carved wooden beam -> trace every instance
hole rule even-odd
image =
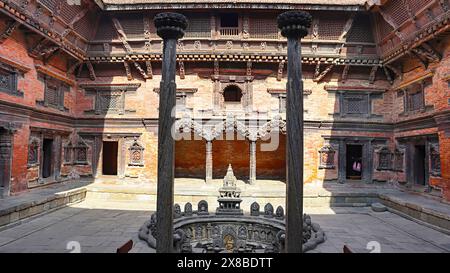
[[[349,71],[350,65],[345,65],[343,71],[341,79],[342,82],[345,82],[346,81],[348,77],[348,73]]]
[[[180,79],[185,79],[185,68],[184,63],[185,62],[181,61],[179,63],[179,71]]]
[[[129,81],[133,80],[133,75],[132,77],[131,69],[128,62],[126,61],[124,61],[124,66],[127,77],[127,78]]]
[[[399,78],[402,79],[403,77],[403,75],[400,69],[388,64],[384,66],[388,68]]]
[[[120,21],[116,18],[113,17],[112,20],[114,26],[124,47],[127,52],[128,53],[132,53],[133,51],[130,45],[129,45],[127,37],[124,30],[120,23]]]
[[[332,65],[334,64],[330,65],[322,72],[316,77],[315,77],[313,81],[315,82],[319,82],[333,69],[334,65]]]
[[[87,67],[89,72],[90,78],[93,82],[94,81],[96,80],[96,76],[95,71],[91,62],[87,61],[89,62],[86,62]]]
[[[369,81],[372,85],[375,82],[376,78],[376,74],[378,70],[379,67],[377,66],[373,66],[370,73],[369,77]]]
[[[277,81],[281,81],[282,79],[285,65],[285,61],[284,60],[279,63],[279,64],[277,76]]]
[[[218,60],[214,60],[214,74],[215,76],[219,76],[220,74],[220,65]]]
[[[383,70],[385,75],[387,79],[390,83],[391,84],[393,84],[393,80],[391,75],[386,66],[383,66]]]
[[[414,48],[413,51],[417,54],[431,61],[432,62],[440,62],[438,61],[442,60],[442,55],[431,46],[427,43],[426,42],[422,44],[421,45],[421,46]]]
[[[315,78],[319,77],[320,73],[320,64],[321,66],[320,60],[316,65],[314,76],[314,78]]]
[[[147,74],[143,68],[142,68],[138,62],[134,61],[133,60],[133,64],[135,67],[145,80],[150,78],[148,76]]]
[[[76,62],[69,66],[67,70],[67,73],[65,73],[69,76],[72,76],[75,72],[75,70],[83,63],[79,61],[76,61]]]
[[[5,30],[0,35],[0,44],[1,44],[8,39],[21,24],[17,21],[12,21],[14,22],[9,23]]]
[[[28,55],[34,58],[39,58],[41,55],[42,57],[41,52],[48,46],[49,42],[50,41],[44,38],[39,41],[30,49]]]
[[[354,13],[348,20],[347,20],[341,35],[340,34],[339,40],[342,41],[346,41],[347,36],[353,25],[355,17]]]
[[[149,79],[153,79],[153,71],[151,61],[146,61],[147,74],[148,78]]]

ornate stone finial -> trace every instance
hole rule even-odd
[[[277,19],[279,29],[281,30],[281,34],[285,37],[290,38],[301,38],[305,37],[308,33],[308,31],[311,26],[312,21],[312,17],[309,13],[302,11],[288,11],[279,15]]]
[[[236,186],[236,182],[237,178],[235,177],[233,169],[231,164],[229,164],[229,165],[226,176],[225,176],[223,184],[224,187],[234,187]]]
[[[156,26],[158,36],[164,39],[179,39],[183,37],[186,29],[188,25],[188,22],[185,16],[181,14],[169,12],[160,13],[155,16],[154,20],[155,28]]]

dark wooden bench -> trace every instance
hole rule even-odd
[[[121,247],[119,248],[118,248],[116,253],[128,253],[132,250],[133,246],[133,244],[134,244],[132,240],[129,241]]]

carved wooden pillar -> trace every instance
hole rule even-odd
[[[175,81],[176,69],[176,58],[177,40],[184,36],[184,32],[187,27],[187,20],[183,15],[175,13],[161,13],[155,16],[154,21],[157,30],[157,34],[163,39],[164,44],[163,48],[162,77],[160,88],[159,117],[158,142],[158,171],[157,194],[157,253],[168,253],[173,252],[173,215],[175,150],[175,141],[172,135],[171,129],[175,121],[175,117],[171,114],[176,105],[176,85]]]
[[[205,178],[206,183],[208,183],[212,182],[213,178],[213,157],[212,144],[213,146],[212,140],[207,140],[206,143],[206,162],[205,166],[206,170],[206,180]]]
[[[250,166],[249,183],[251,184],[255,184],[256,180],[256,158],[257,144],[256,140],[251,140],[250,143]]]
[[[287,105],[287,181],[286,207],[287,211],[286,224],[286,253],[303,253],[303,187],[304,149],[303,144],[304,138],[303,133],[303,117],[304,113],[303,100],[303,89],[301,57],[301,49],[299,40],[306,36],[311,25],[312,18],[310,14],[305,12],[288,11],[278,16],[278,26],[283,36],[288,38],[288,72],[287,95],[286,105]]]

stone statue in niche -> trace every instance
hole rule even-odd
[[[197,214],[200,215],[209,215],[208,206],[208,205],[207,201],[203,200],[198,203],[198,209]]]
[[[175,204],[174,207],[174,218],[176,219],[182,217],[182,213],[181,208],[179,204]]]
[[[282,206],[279,206],[276,211],[276,219],[283,220],[284,218],[284,210]]]
[[[264,217],[268,218],[272,218],[274,213],[274,209],[272,205],[272,204],[269,203],[265,206],[264,211]]]
[[[260,214],[260,206],[257,202],[253,202],[255,203],[252,203],[250,210],[251,214],[251,216],[259,216]]]
[[[247,239],[247,228],[245,226],[241,226],[239,229],[238,234],[239,238],[243,239]]]
[[[188,202],[188,203],[185,204],[184,211],[184,216],[191,216],[193,215],[193,211],[192,204]]]

